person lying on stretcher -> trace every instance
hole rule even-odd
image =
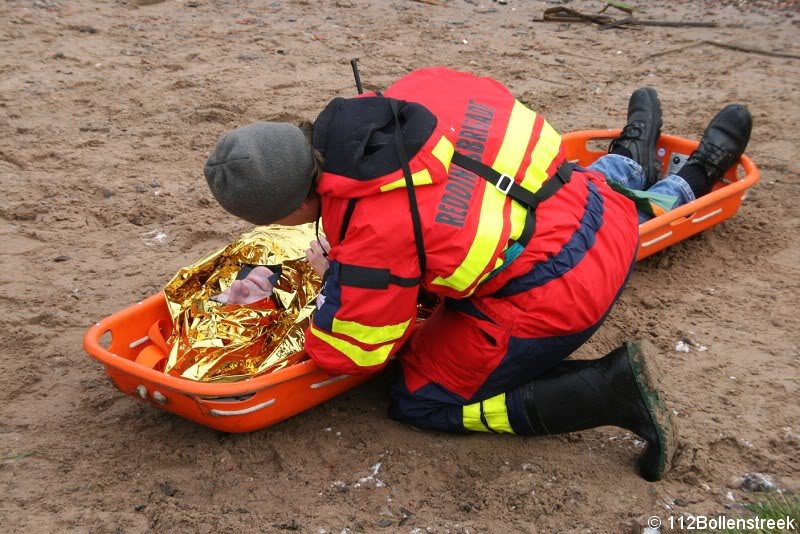
[[[333,374],[378,373],[396,353],[402,368],[391,390],[389,417],[424,428],[461,433],[475,431],[542,436],[611,425],[630,430],[648,443],[638,463],[641,476],[656,481],[667,472],[677,446],[669,409],[655,382],[651,352],[632,341],[596,360],[566,360],[600,327],[630,276],[638,247],[638,222],[706,194],[745,151],[752,124],[748,110],[739,104],[726,107],[709,123],[698,149],[679,173],[662,179],[655,146],[662,127],[661,108],[655,89],[637,89],[630,98],[627,124],[608,152],[587,169],[566,162],[560,135],[540,116],[518,101],[498,81],[440,67],[412,71],[384,92],[351,99],[334,98],[310,128],[283,123],[257,123],[229,132],[220,139],[204,170],[214,198],[228,211],[254,224],[305,224],[321,219],[329,242],[314,242],[306,253],[317,271],[327,273],[310,329],[306,332],[305,349],[318,365]],[[230,288],[229,302],[242,302],[269,294],[262,270]],[[431,317],[414,329],[420,288],[443,299]]]
[[[264,266],[256,266],[244,278],[235,280],[230,287],[221,293],[213,297],[214,300],[223,304],[237,304],[242,305],[253,304],[271,296],[273,291],[274,272]],[[310,247],[306,252],[307,259],[319,277],[323,277],[329,263],[325,257],[331,246],[323,234],[318,240],[310,243]]]

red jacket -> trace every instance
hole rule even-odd
[[[558,253],[577,232],[592,188],[604,199],[603,218],[622,228],[618,241],[602,250],[589,244],[585,254],[602,255],[607,270],[564,290],[563,313],[553,312],[533,335],[558,335],[578,331],[597,321],[615,296],[630,265],[639,235],[633,203],[610,190],[600,174],[576,170],[571,180],[535,210],[535,234],[524,249],[513,249],[525,225],[527,210],[484,179],[450,162],[455,151],[480,161],[534,193],[550,179],[565,160],[560,135],[541,117],[516,100],[506,88],[494,80],[439,67],[418,70],[398,80],[382,96],[366,95],[353,99],[334,99],[314,124],[314,145],[325,157],[324,171],[316,187],[322,199],[322,224],[332,247],[328,257],[331,262],[312,325],[306,335],[306,347],[313,359],[329,372],[353,374],[378,371],[406,341],[415,322],[420,269],[408,195],[394,137],[396,123],[387,99],[397,99],[404,148],[413,180],[427,263],[421,278],[422,288],[442,297],[461,298],[502,293],[515,280]]]

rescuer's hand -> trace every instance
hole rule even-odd
[[[319,277],[323,277],[324,273],[328,268],[329,263],[325,256],[326,253],[330,251],[330,244],[324,235],[319,236],[319,241],[315,240],[310,242],[310,248],[306,250],[307,260]]]

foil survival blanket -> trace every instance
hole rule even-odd
[[[168,341],[171,349],[165,368],[165,373],[197,381],[238,381],[288,366],[303,358],[304,333],[310,322],[321,282],[305,259],[307,244],[313,235],[307,230],[295,228],[266,229],[256,228],[229,245],[180,270],[166,286],[164,290],[173,324],[173,329]],[[230,287],[243,265],[264,265],[281,272],[271,298],[251,305],[221,304],[208,299],[212,296]]]

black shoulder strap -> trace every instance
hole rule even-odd
[[[395,126],[394,138],[398,158],[402,168],[405,180],[409,200],[414,233],[420,270],[420,277],[424,276],[426,268],[426,258],[423,238],[421,221],[412,176],[410,171],[408,158],[405,149],[399,117],[399,108],[397,99],[388,99],[394,116]]]
[[[493,185],[502,193],[524,205],[535,209],[537,205],[557,192],[559,188],[570,181],[572,170],[572,163],[566,162],[559,167],[552,179],[545,182],[538,192],[534,193],[526,189],[516,182],[513,177],[500,173],[491,167],[479,161],[468,157],[456,151],[452,158],[452,163],[481,177]]]
[[[357,198],[350,198],[347,207],[343,216],[342,222],[340,227],[339,240],[340,244],[344,240],[353,213],[357,202]]]
[[[420,277],[406,278],[393,275],[389,269],[373,268],[347,264],[341,264],[339,271],[339,283],[344,286],[357,287],[367,289],[386,289],[391,284],[409,288],[419,285],[426,268],[426,260],[421,223],[413,182],[403,141],[397,100],[387,98],[391,107],[395,122],[395,130],[394,137],[397,155],[401,165],[405,179],[409,200],[416,246],[420,268]],[[357,199],[350,199],[344,214],[340,230],[339,242],[343,241],[345,237],[349,223],[355,208]]]
[[[556,194],[561,187],[570,181],[574,165],[568,161],[560,165],[553,177],[545,181],[541,188],[535,193],[526,189],[519,184],[510,176],[500,173],[488,165],[459,153],[455,152],[452,158],[452,163],[479,176],[484,179],[505,195],[513,199],[527,208],[527,214],[524,226],[517,243],[525,248],[535,232],[536,224],[535,211],[539,204]]]

